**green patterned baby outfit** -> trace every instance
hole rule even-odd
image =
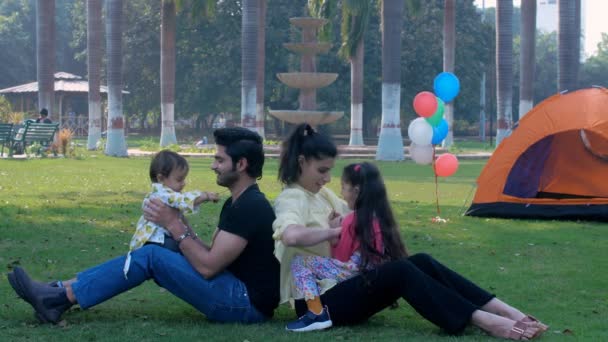
[[[173,190],[159,183],[152,183],[152,191],[146,195],[141,206],[144,208],[150,199],[159,198],[164,204],[177,209],[183,214],[190,214],[198,212],[198,206],[194,205],[195,199],[201,195],[202,191],[195,191],[180,193]],[[142,215],[139,219],[135,232],[130,242],[129,249],[123,270],[126,279],[129,270],[131,258],[131,252],[141,247],[147,242],[155,242],[160,244],[164,243],[165,235],[171,236],[165,228],[147,220]]]

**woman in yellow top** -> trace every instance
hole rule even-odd
[[[330,175],[337,156],[337,148],[329,138],[316,132],[308,124],[300,124],[283,144],[279,169],[279,177],[285,188],[275,201],[276,220],[273,224],[275,243],[275,253],[281,264],[281,303],[294,300],[295,308],[303,326],[312,326],[329,319],[336,325],[347,325],[360,323],[389,306],[401,297],[426,319],[451,334],[461,333],[467,325],[472,324],[479,327],[493,336],[518,340],[539,337],[548,327],[536,319],[505,303],[428,255],[421,253],[397,260],[386,262],[371,270],[337,284],[321,281],[319,302],[326,306],[315,310],[302,299],[293,297],[290,266],[293,255],[298,254],[329,256],[329,241],[339,238],[341,228],[330,228],[328,221],[347,213],[347,205],[330,190],[324,187],[331,179]]]

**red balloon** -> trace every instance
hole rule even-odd
[[[424,117],[429,117],[433,115],[436,111],[438,106],[437,100],[435,96],[432,92],[426,91],[422,91],[416,95],[413,101],[413,106],[415,111],[419,116]]]
[[[435,172],[437,176],[442,177],[448,177],[454,174],[457,170],[459,165],[457,157],[450,153],[446,153],[441,155],[436,159],[435,164]]]

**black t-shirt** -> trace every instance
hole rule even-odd
[[[275,219],[275,215],[271,205],[259,189],[258,185],[254,184],[245,190],[233,204],[232,197],[226,200],[221,210],[218,228],[241,237],[248,241],[244,251],[226,268],[246,285],[250,299],[255,308],[267,316],[272,317],[274,309],[279,305],[279,282],[280,268],[279,263],[274,254],[274,245],[272,224]]]

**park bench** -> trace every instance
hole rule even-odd
[[[28,144],[39,143],[41,147],[35,152],[38,156],[41,152],[42,148],[50,145],[53,141],[55,133],[58,131],[59,123],[35,123],[27,120],[23,128],[18,129],[12,138],[10,144],[9,156],[12,156],[14,151],[17,147],[21,147],[24,152]]]
[[[6,144],[10,149],[10,147],[12,130],[13,128],[13,124],[11,123],[0,123],[0,143],[2,146],[0,154],[1,157],[4,153],[4,148]]]

